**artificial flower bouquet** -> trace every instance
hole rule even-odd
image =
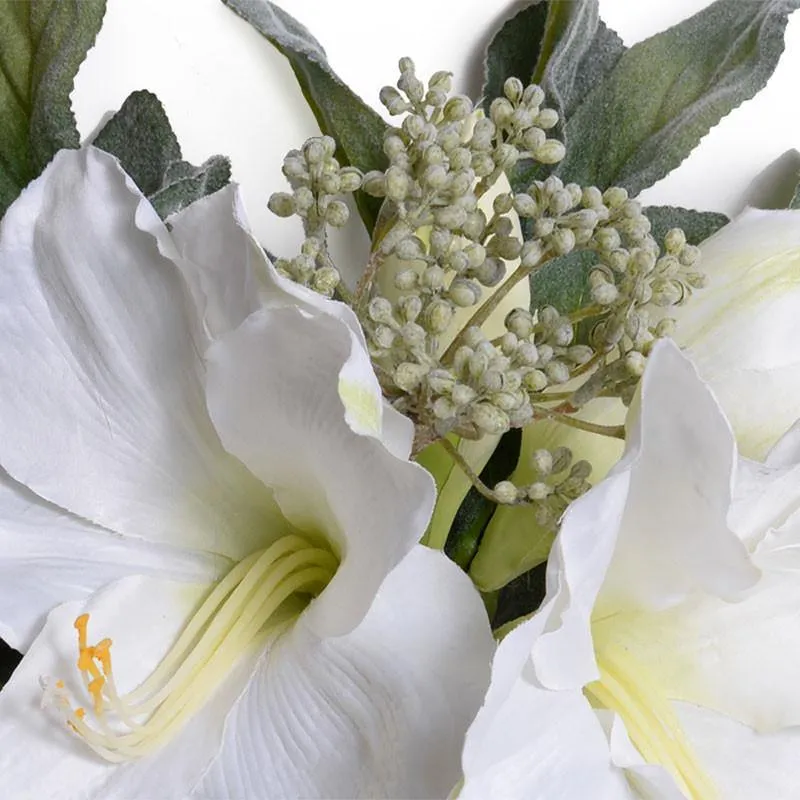
[[[796,390],[800,368],[800,191],[769,211],[752,207],[736,218],[684,207],[643,205],[636,196],[677,167],[716,123],[763,88],[779,61],[794,0],[718,0],[677,25],[629,48],[599,17],[596,0],[537,0],[509,15],[487,46],[480,97],[457,94],[448,71],[422,76],[409,56],[379,92],[381,114],[344,85],[309,29],[269,0],[222,0],[287,58],[321,130],[283,159],[284,183],[262,202],[304,230],[298,252],[275,252],[255,235],[226,156],[188,163],[156,95],[137,90],[82,143],[69,105],[73,81],[104,20],[105,2],[4,2],[0,11],[0,636],[21,658],[0,692],[0,795],[10,798],[208,799],[353,798],[786,800],[800,795],[797,671],[800,667],[800,402]],[[331,231],[362,226],[370,240],[357,267],[336,262]]]

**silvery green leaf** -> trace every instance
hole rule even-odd
[[[228,157],[214,155],[197,168],[184,161],[173,163],[164,180],[164,186],[148,197],[159,215],[164,219],[198,200],[219,190],[229,183],[231,175],[231,166]]]
[[[549,3],[545,0],[536,0],[504,23],[493,38],[487,48],[484,67],[483,105],[487,111],[493,99],[503,95],[503,84],[508,77],[519,77],[525,84],[532,79],[538,61],[548,13]]]
[[[224,187],[230,181],[231,169],[229,160],[224,156],[214,155],[198,168],[182,159],[181,149],[161,103],[155,95],[147,91],[135,91],[127,98],[120,109],[109,119],[93,141],[93,145],[114,155],[144,194],[148,197],[163,219],[193,202]]]
[[[109,119],[93,141],[93,145],[116,156],[124,168],[144,194],[150,195],[159,190],[166,173],[172,163],[181,160],[181,149],[161,103],[155,95],[148,91],[136,91],[131,93],[117,112]]]
[[[324,49],[306,28],[277,5],[266,0],[222,0],[225,4],[253,26],[288,59],[304,95],[323,133],[332,136],[340,146],[336,156],[340,162],[356,166],[364,171],[385,169],[387,165],[382,142],[387,126],[380,116],[343,83],[329,65]],[[369,232],[373,230],[381,202],[358,191],[356,198],[360,214]]]
[[[676,168],[715,124],[734,108],[757,93],[772,74],[785,47],[783,38],[789,14],[800,5],[799,0],[765,0],[761,2],[718,0],[694,16],[630,48],[619,59],[613,69],[574,108],[565,125],[566,157],[556,171],[566,180],[605,187],[617,184],[636,194]]]
[[[534,81],[540,83],[547,95],[547,102],[558,111],[562,119],[568,119],[593,88],[614,68],[626,49],[620,37],[600,19],[598,0],[585,0],[581,2],[550,2],[544,43],[533,76]]]
[[[530,279],[531,297],[531,311],[551,304],[563,314],[568,314],[584,305],[589,292],[588,276],[592,267],[599,260],[593,251],[582,250],[552,259],[531,275]]]
[[[652,225],[651,233],[659,244],[662,245],[664,237],[671,228],[682,228],[686,236],[687,240],[690,244],[697,245],[715,233],[730,221],[726,215],[714,212],[704,212],[673,206],[651,206],[644,208],[645,215],[649,218]]]
[[[59,149],[79,147],[80,141],[70,101],[74,78],[101,26],[106,6],[105,0],[4,0],[0,5],[0,164],[0,216],[28,182],[37,176]]]

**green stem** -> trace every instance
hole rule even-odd
[[[455,445],[451,441],[446,438],[442,438],[441,441],[442,446],[458,466],[470,480],[476,490],[485,498],[496,504],[500,503],[499,502],[494,492],[482,481],[478,475],[460,453]]]
[[[442,355],[441,359],[442,363],[447,363],[453,356],[455,352],[462,343],[465,332],[471,327],[478,327],[482,326],[503,300],[520,281],[528,277],[539,265],[535,267],[518,267],[511,275],[484,304],[479,307]]]
[[[550,419],[565,426],[608,437],[625,440],[625,429],[624,425],[609,426],[593,423],[570,416],[563,413],[544,408],[539,405],[533,408],[535,417]]]

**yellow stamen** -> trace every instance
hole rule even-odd
[[[668,698],[642,665],[638,664],[627,650],[612,643],[603,643],[595,652],[601,679],[586,686],[584,692],[594,705],[614,711],[622,718],[631,741],[648,763],[659,764],[668,770],[684,793],[692,800],[714,800],[718,795],[715,785],[702,768],[694,755]]]
[[[286,620],[287,602],[292,598],[314,596],[324,589],[338,567],[338,559],[328,550],[314,546],[300,536],[290,535],[241,561],[210,593],[157,667],[144,682],[131,692],[120,696],[114,682],[111,656],[112,640],[107,638],[92,646],[87,645],[89,614],[80,615],[74,623],[78,634],[78,665],[90,696],[98,729],[87,724],[84,708],[73,709],[61,682],[55,699],[70,729],[80,735],[92,749],[108,760],[120,761],[141,756],[164,743],[207,699],[242,654],[254,647],[262,647],[269,637],[277,635],[292,619]]]

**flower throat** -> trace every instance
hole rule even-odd
[[[340,563],[332,551],[314,545],[300,536],[290,534],[239,562],[211,591],[155,670],[135,690],[120,696],[115,684],[111,657],[112,639],[105,638],[93,645],[88,644],[89,613],[75,619],[79,651],[77,663],[90,702],[84,707],[74,706],[62,680],[45,689],[46,701],[57,707],[69,728],[83,739],[89,747],[108,761],[120,762],[140,757],[167,742],[190,716],[204,704],[241,655],[281,632],[308,602],[328,585]]]
[[[716,800],[718,794],[713,782],[698,763],[667,697],[643,666],[635,661],[624,647],[608,642],[596,636],[596,659],[601,678],[585,686],[584,693],[594,706],[614,711],[622,718],[631,741],[647,763],[661,765],[670,773],[683,793],[691,800]]]

